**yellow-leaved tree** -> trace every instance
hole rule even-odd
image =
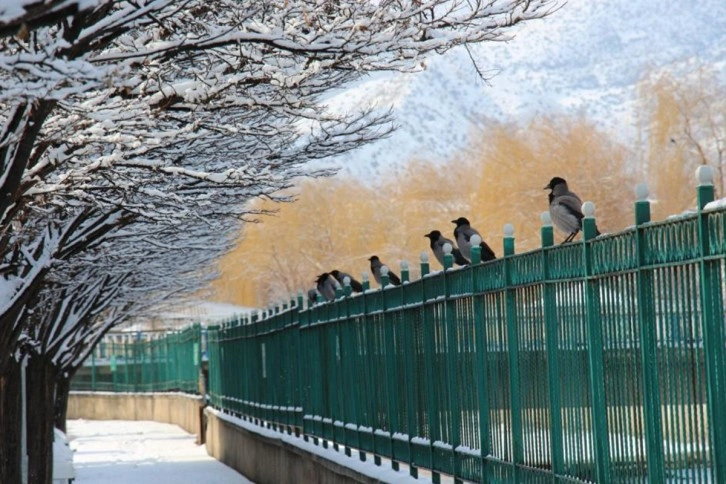
[[[584,118],[539,118],[524,126],[502,124],[490,126],[478,136],[469,152],[470,161],[480,171],[480,181],[473,210],[475,215],[469,218],[488,238],[501,239],[503,224],[510,223],[514,225],[517,250],[529,250],[540,246],[540,214],[549,208],[547,193],[544,188],[554,176],[565,178],[571,190],[578,194],[583,201],[593,201],[597,208],[596,215],[599,228],[603,232],[620,230],[631,223],[634,180],[634,175],[627,149],[615,142]],[[501,253],[501,244],[497,243],[496,253]]]
[[[640,127],[647,172],[654,201],[653,208],[654,220],[695,208],[695,170],[700,165],[711,165],[715,170],[714,183],[717,197],[723,197],[726,165],[726,87],[712,67],[690,63],[678,68],[673,67],[648,74],[640,83]]]
[[[220,299],[245,305],[264,306],[273,301],[287,300],[299,291],[312,288],[317,274],[337,269],[359,278],[363,271],[369,271],[368,257],[375,254],[394,271],[398,272],[401,259],[409,261],[412,279],[419,276],[419,257],[422,252],[430,253],[429,242],[423,234],[439,229],[446,237],[453,238],[453,219],[464,215],[479,230],[498,255],[502,255],[502,226],[510,222],[516,227],[517,252],[540,247],[540,213],[548,209],[547,194],[543,188],[553,176],[563,176],[583,199],[597,203],[598,226],[604,231],[618,231],[631,223],[635,168],[628,164],[628,151],[583,118],[541,118],[524,125],[489,122],[485,130],[474,134],[471,145],[447,162],[411,160],[402,174],[367,183],[346,176],[302,181],[296,192],[297,202],[275,206],[268,202],[260,202],[255,208],[261,210],[279,209],[276,215],[264,218],[264,223],[246,225],[238,247],[220,262],[221,277],[215,285]],[[434,258],[430,257],[432,270],[440,268]]]

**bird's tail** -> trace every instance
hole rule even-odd
[[[462,266],[469,264],[469,261],[462,255],[461,251],[457,248],[452,250],[452,254],[454,258],[454,261],[457,265]]]

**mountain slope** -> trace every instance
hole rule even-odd
[[[419,157],[434,160],[446,160],[465,144],[471,131],[486,117],[508,121],[527,119],[538,114],[583,113],[625,138],[634,136],[635,92],[639,79],[650,69],[694,59],[723,68],[726,64],[726,3],[721,0],[687,1],[682,2],[655,0],[572,0],[548,18],[522,26],[510,42],[490,43],[470,47],[477,65],[492,79],[486,84],[478,77],[468,53],[463,47],[427,60],[427,70],[417,74],[381,74],[369,77],[328,100],[332,110],[348,110],[361,103],[394,106],[399,128],[391,137],[334,160],[344,172],[367,180],[401,169],[410,158]]]

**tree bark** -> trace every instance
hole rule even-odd
[[[55,393],[55,404],[54,409],[55,413],[54,417],[55,427],[61,430],[65,433],[67,433],[66,429],[67,411],[70,388],[70,381],[73,375],[64,375],[62,374],[58,376]]]
[[[57,377],[57,369],[50,360],[42,356],[34,355],[29,358],[26,376],[27,410],[28,459],[29,477],[28,482],[35,484],[52,484],[53,450],[53,429],[55,400],[54,396]]]
[[[0,438],[0,483],[18,484],[22,482],[21,416],[22,412],[21,385],[21,364],[11,357],[7,362],[3,373],[0,377],[0,429],[2,429],[2,438]]]

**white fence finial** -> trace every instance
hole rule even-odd
[[[707,165],[702,165],[697,168],[696,172],[696,176],[699,184],[699,186],[706,185],[713,185],[713,170],[711,166]]]
[[[540,219],[543,227],[548,227],[552,226],[552,221],[551,216],[549,211],[543,211],[540,216]]]
[[[594,203],[590,201],[587,201],[582,204],[582,212],[584,216],[589,217],[594,217],[595,212],[595,208],[596,208]]]
[[[647,201],[649,194],[649,188],[646,182],[641,182],[636,185],[635,190],[636,201]]]

